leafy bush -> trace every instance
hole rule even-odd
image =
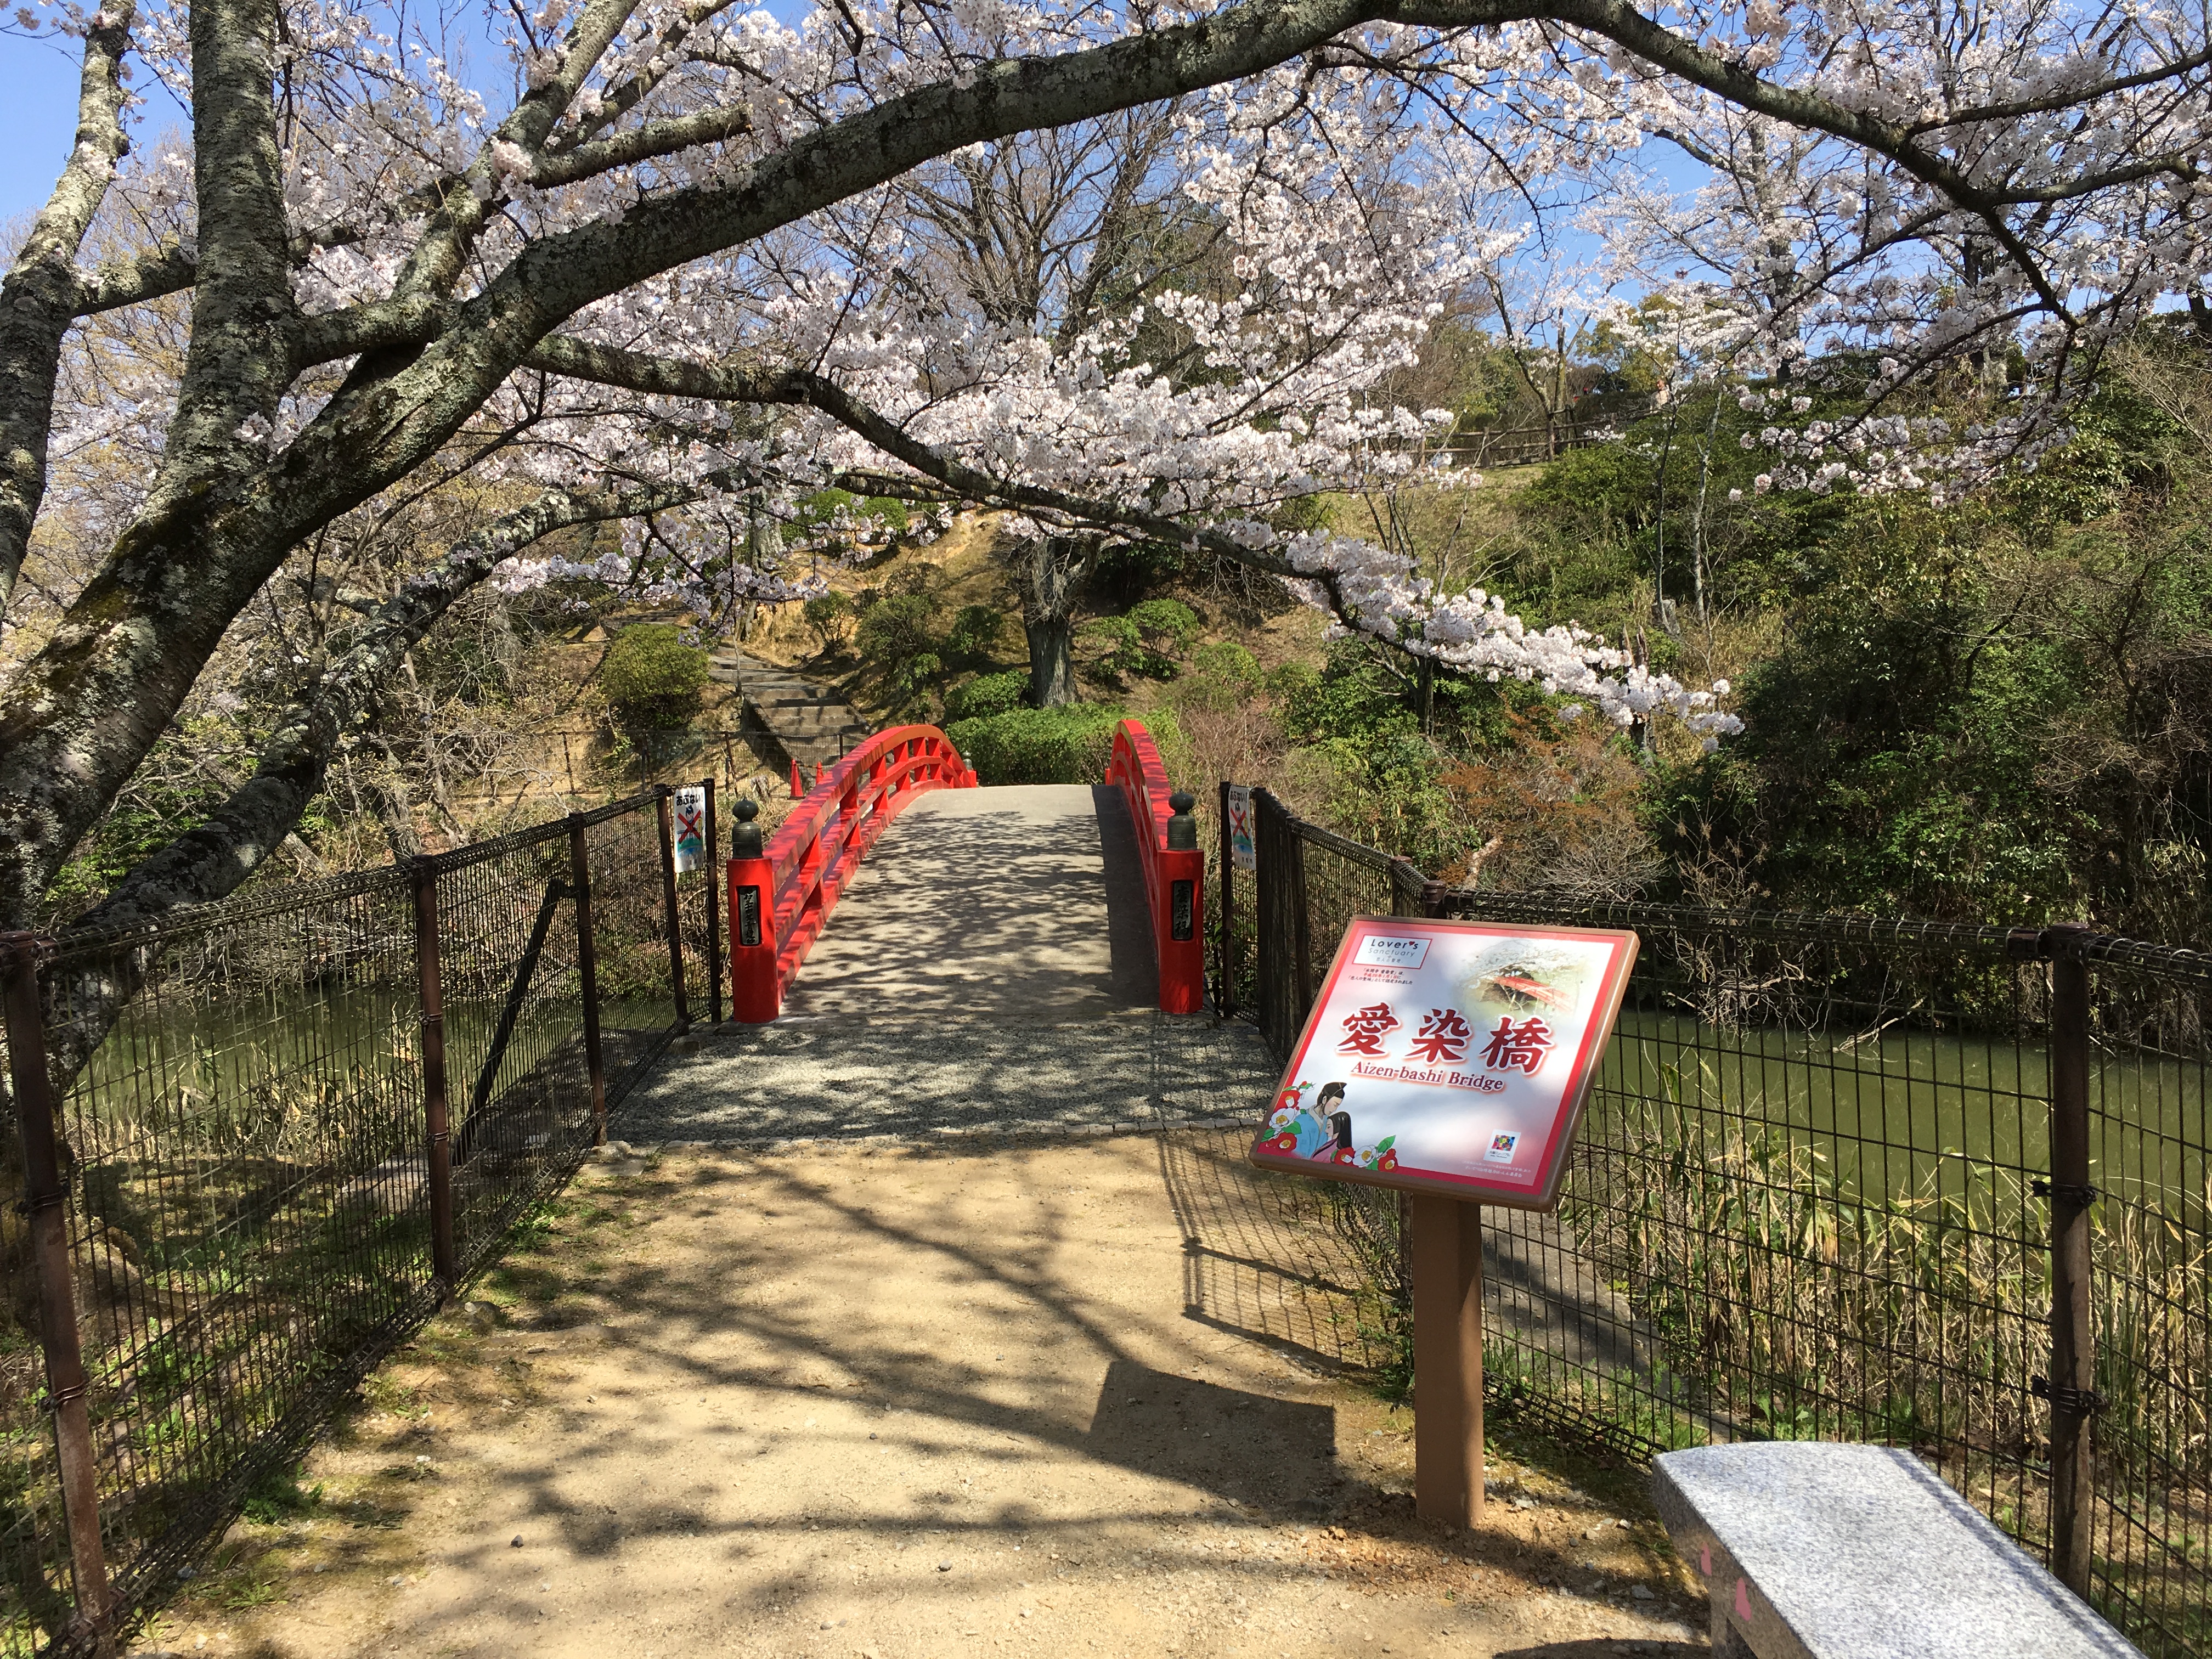
[[[946,720],[954,721],[988,718],[1005,714],[1020,706],[1028,690],[1030,678],[1027,670],[1016,670],[995,674],[979,676],[954,689],[945,698]]]
[[[1103,779],[1110,754],[1113,730],[1122,711],[1109,705],[1074,704],[1049,708],[1014,708],[996,715],[958,720],[946,729],[950,740],[969,760],[985,785],[1098,782]]]
[[[851,633],[856,610],[849,596],[833,591],[806,600],[802,607],[802,617],[808,629],[815,635],[825,652],[840,646]]]
[[[954,659],[970,661],[987,660],[995,656],[1006,620],[1005,614],[994,606],[978,604],[963,606],[957,611],[944,641],[945,653]]]
[[[625,726],[662,729],[683,726],[698,711],[701,692],[709,678],[708,653],[684,642],[678,628],[669,624],[639,624],[624,629],[611,644],[601,665],[599,678],[603,692]]]
[[[957,720],[946,728],[948,737],[975,768],[984,785],[1103,782],[1110,759],[1115,727],[1126,711],[1109,704],[1073,704],[1048,708],[1015,708],[997,715]],[[1144,717],[1171,777],[1180,777],[1188,763],[1188,748],[1170,712],[1160,709]]]
[[[935,601],[925,592],[889,594],[869,605],[860,618],[855,636],[858,647],[864,659],[894,672],[919,655],[935,655],[938,647],[933,627],[938,607]]]
[[[1100,673],[1114,681],[1127,677],[1170,680],[1179,672],[1176,659],[1188,647],[1200,624],[1190,607],[1173,599],[1153,599],[1142,602],[1123,616],[1096,618],[1084,628],[1085,635],[1105,647],[1096,665]]]
[[[1193,655],[1190,672],[1184,677],[1174,693],[1177,707],[1223,714],[1263,696],[1267,688],[1267,678],[1250,650],[1233,641],[1219,641],[1200,647]]]
[[[895,713],[913,714],[926,705],[927,690],[943,673],[945,665],[933,624],[939,606],[935,598],[924,589],[913,588],[885,594],[865,607],[854,637],[862,659],[882,674],[890,704]]]
[[[1199,631],[1200,618],[1189,606],[1172,599],[1153,599],[1132,607],[1127,616],[1144,641],[1169,656],[1180,657],[1187,651]]]

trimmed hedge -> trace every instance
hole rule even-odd
[[[975,769],[983,785],[1103,783],[1110,758],[1115,727],[1126,711],[1115,705],[1075,704],[1045,709],[1020,708],[992,716],[957,720],[945,727],[947,737]],[[1171,777],[1176,776],[1184,746],[1170,711],[1162,708],[1143,718],[1158,745]]]
[[[974,767],[982,785],[1085,783],[1102,781],[1110,756],[1113,732],[1122,711],[1109,705],[1077,704],[1049,708],[1018,708],[994,715],[957,720],[946,728],[947,737]]]

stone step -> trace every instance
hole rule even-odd
[[[831,764],[872,729],[835,694],[793,672],[750,658],[740,652],[726,651],[710,658],[710,672],[738,687],[744,705],[776,740],[788,758],[810,777],[817,766]]]

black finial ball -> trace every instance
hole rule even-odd
[[[757,816],[760,809],[758,802],[748,797],[741,797],[733,805],[734,816],[741,822],[749,822]]]
[[[1186,814],[1191,811],[1196,804],[1195,796],[1187,792],[1178,791],[1170,795],[1169,803],[1173,812],[1179,814]]]

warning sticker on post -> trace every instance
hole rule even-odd
[[[1583,1099],[1615,1020],[1639,944],[1635,933],[1397,918],[1358,918],[1348,927],[1250,1157],[1261,1167],[1444,1194],[1482,1203],[1544,1210],[1553,1208]]]
[[[674,866],[678,874],[694,871],[706,863],[708,856],[705,824],[706,791],[703,786],[679,787],[673,793]]]
[[[1227,787],[1226,823],[1233,868],[1246,872],[1256,871],[1256,860],[1251,787],[1232,784]]]

